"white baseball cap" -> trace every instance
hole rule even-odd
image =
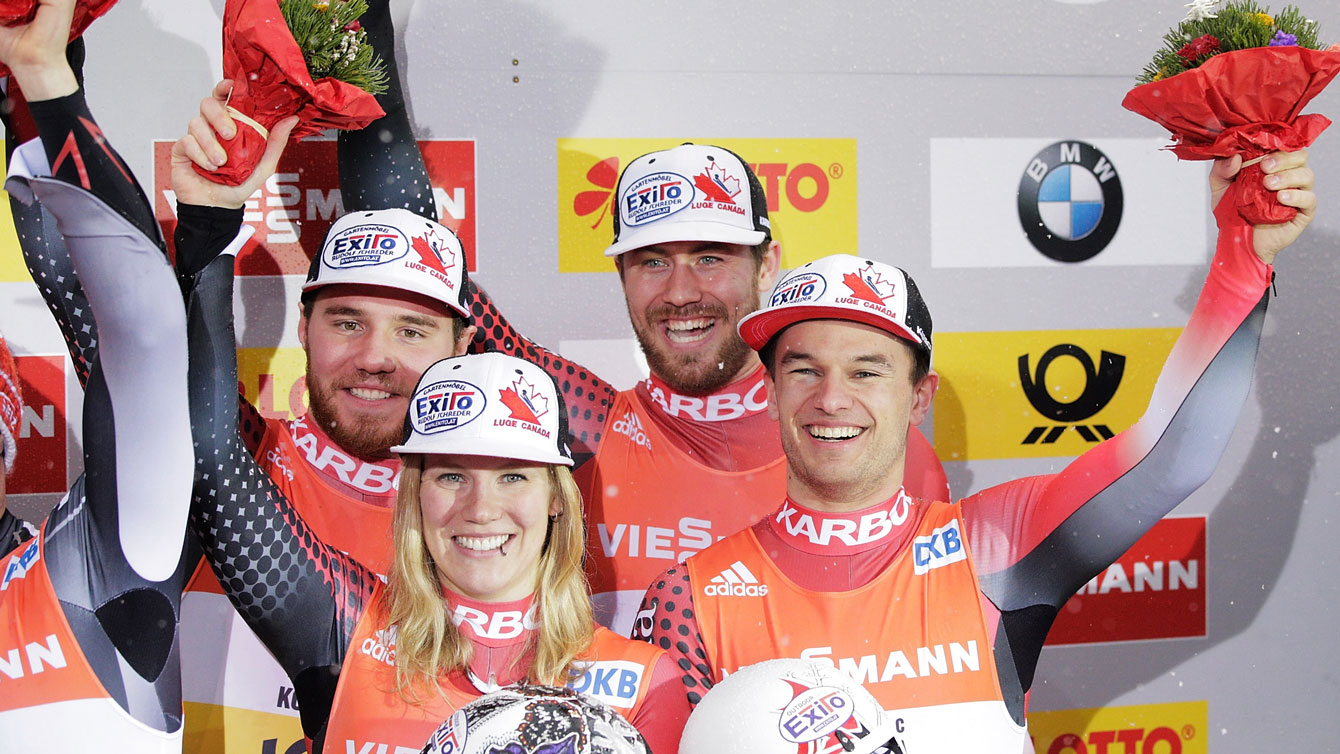
[[[756,246],[772,236],[765,195],[755,174],[739,156],[724,148],[710,145],[684,144],[672,149],[645,154],[630,162],[622,172],[616,190],[617,211],[613,214],[614,243],[605,250],[605,256],[614,256],[651,245],[683,241],[703,241]]]
[[[617,712],[600,702],[565,688],[521,685],[498,690],[473,700],[459,709],[432,734],[423,750],[425,754],[650,754],[650,749],[638,731]]]
[[[886,747],[889,751],[903,751],[894,737],[898,719],[884,711],[869,691],[829,664],[815,660],[774,659],[747,666],[721,680],[704,696],[687,721],[680,743],[679,754],[794,754],[806,751],[840,751],[846,754],[871,754]]]
[[[765,306],[742,319],[737,328],[742,339],[755,350],[760,350],[781,330],[800,321],[818,319],[841,319],[874,326],[910,342],[917,349],[930,355],[932,327],[930,313],[912,278],[899,267],[839,253],[802,265],[782,277],[774,287]]]
[[[332,284],[374,285],[414,292],[445,303],[453,311],[468,320],[471,314],[465,302],[466,260],[460,241],[450,229],[404,209],[396,209],[351,212],[340,217],[328,231],[320,253],[312,260],[307,279],[302,288],[304,292]]]
[[[571,454],[566,442],[567,423],[563,405],[552,377],[536,364],[505,354],[495,352],[451,357],[434,363],[421,377],[410,402],[403,443],[390,449],[398,453],[447,454],[500,457],[549,464],[573,465]]]

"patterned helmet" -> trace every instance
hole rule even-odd
[[[680,754],[867,754],[901,754],[904,750],[895,736],[897,720],[884,711],[868,691],[826,662],[796,659],[775,659],[750,665],[726,677],[705,695],[686,723],[680,746]]]
[[[423,754],[650,754],[650,749],[636,729],[615,711],[604,704],[565,688],[518,685],[492,692],[465,705],[435,731],[423,750]]]

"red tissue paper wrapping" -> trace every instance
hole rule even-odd
[[[1197,68],[1131,89],[1123,101],[1123,106],[1166,127],[1175,141],[1169,148],[1181,159],[1201,160],[1223,158],[1239,154],[1247,161],[1275,151],[1295,151],[1310,145],[1332,121],[1319,114],[1298,114],[1340,71],[1340,48],[1321,51],[1293,46],[1248,48],[1216,55]],[[1262,183],[1264,176],[1258,163],[1244,168],[1236,180],[1249,183],[1236,193],[1239,214],[1251,224],[1276,224],[1290,221],[1298,210],[1279,204]]]
[[[80,36],[93,21],[104,14],[115,4],[116,0],[79,0],[74,10],[69,39],[72,40]],[[0,0],[0,25],[10,27],[28,24],[35,18],[39,4],[38,0]],[[9,74],[8,68],[0,64],[0,76]]]
[[[353,85],[330,78],[312,79],[300,49],[284,20],[277,0],[226,0],[223,22],[223,75],[235,83],[228,105],[267,130],[286,117],[297,114],[300,120],[290,136],[295,139],[331,128],[349,130],[362,128],[385,115],[374,96]],[[226,164],[215,171],[206,171],[195,165],[196,171],[219,184],[239,185],[253,172],[266,147],[266,136],[248,124],[240,121],[234,139],[220,141],[229,155]]]

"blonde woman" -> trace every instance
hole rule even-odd
[[[473,698],[518,682],[565,685],[614,707],[632,722],[656,754],[674,754],[689,709],[677,670],[662,650],[595,627],[581,564],[584,545],[580,497],[569,471],[571,455],[562,442],[564,409],[552,378],[530,362],[497,353],[446,358],[427,369],[410,399],[405,443],[394,448],[404,458],[393,528],[395,555],[387,583],[343,553],[319,541],[245,450],[237,434],[236,397],[222,394],[197,413],[198,464],[216,480],[216,492],[193,503],[192,522],[220,582],[238,610],[292,679],[305,733],[316,751],[418,751],[440,723]],[[232,260],[226,255],[198,265],[228,244],[231,221],[198,207],[179,213],[178,263],[196,269],[189,298],[193,369],[236,370],[231,324],[204,315],[231,297]]]

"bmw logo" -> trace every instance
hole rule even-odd
[[[1091,144],[1078,141],[1064,141],[1049,145],[1033,157],[1021,177],[1018,192],[1018,212],[1024,231],[1034,247],[1045,256],[1060,262],[1082,262],[1095,256],[1107,246],[1116,234],[1122,214],[1123,196],[1120,179],[1114,166],[1104,154]]]

